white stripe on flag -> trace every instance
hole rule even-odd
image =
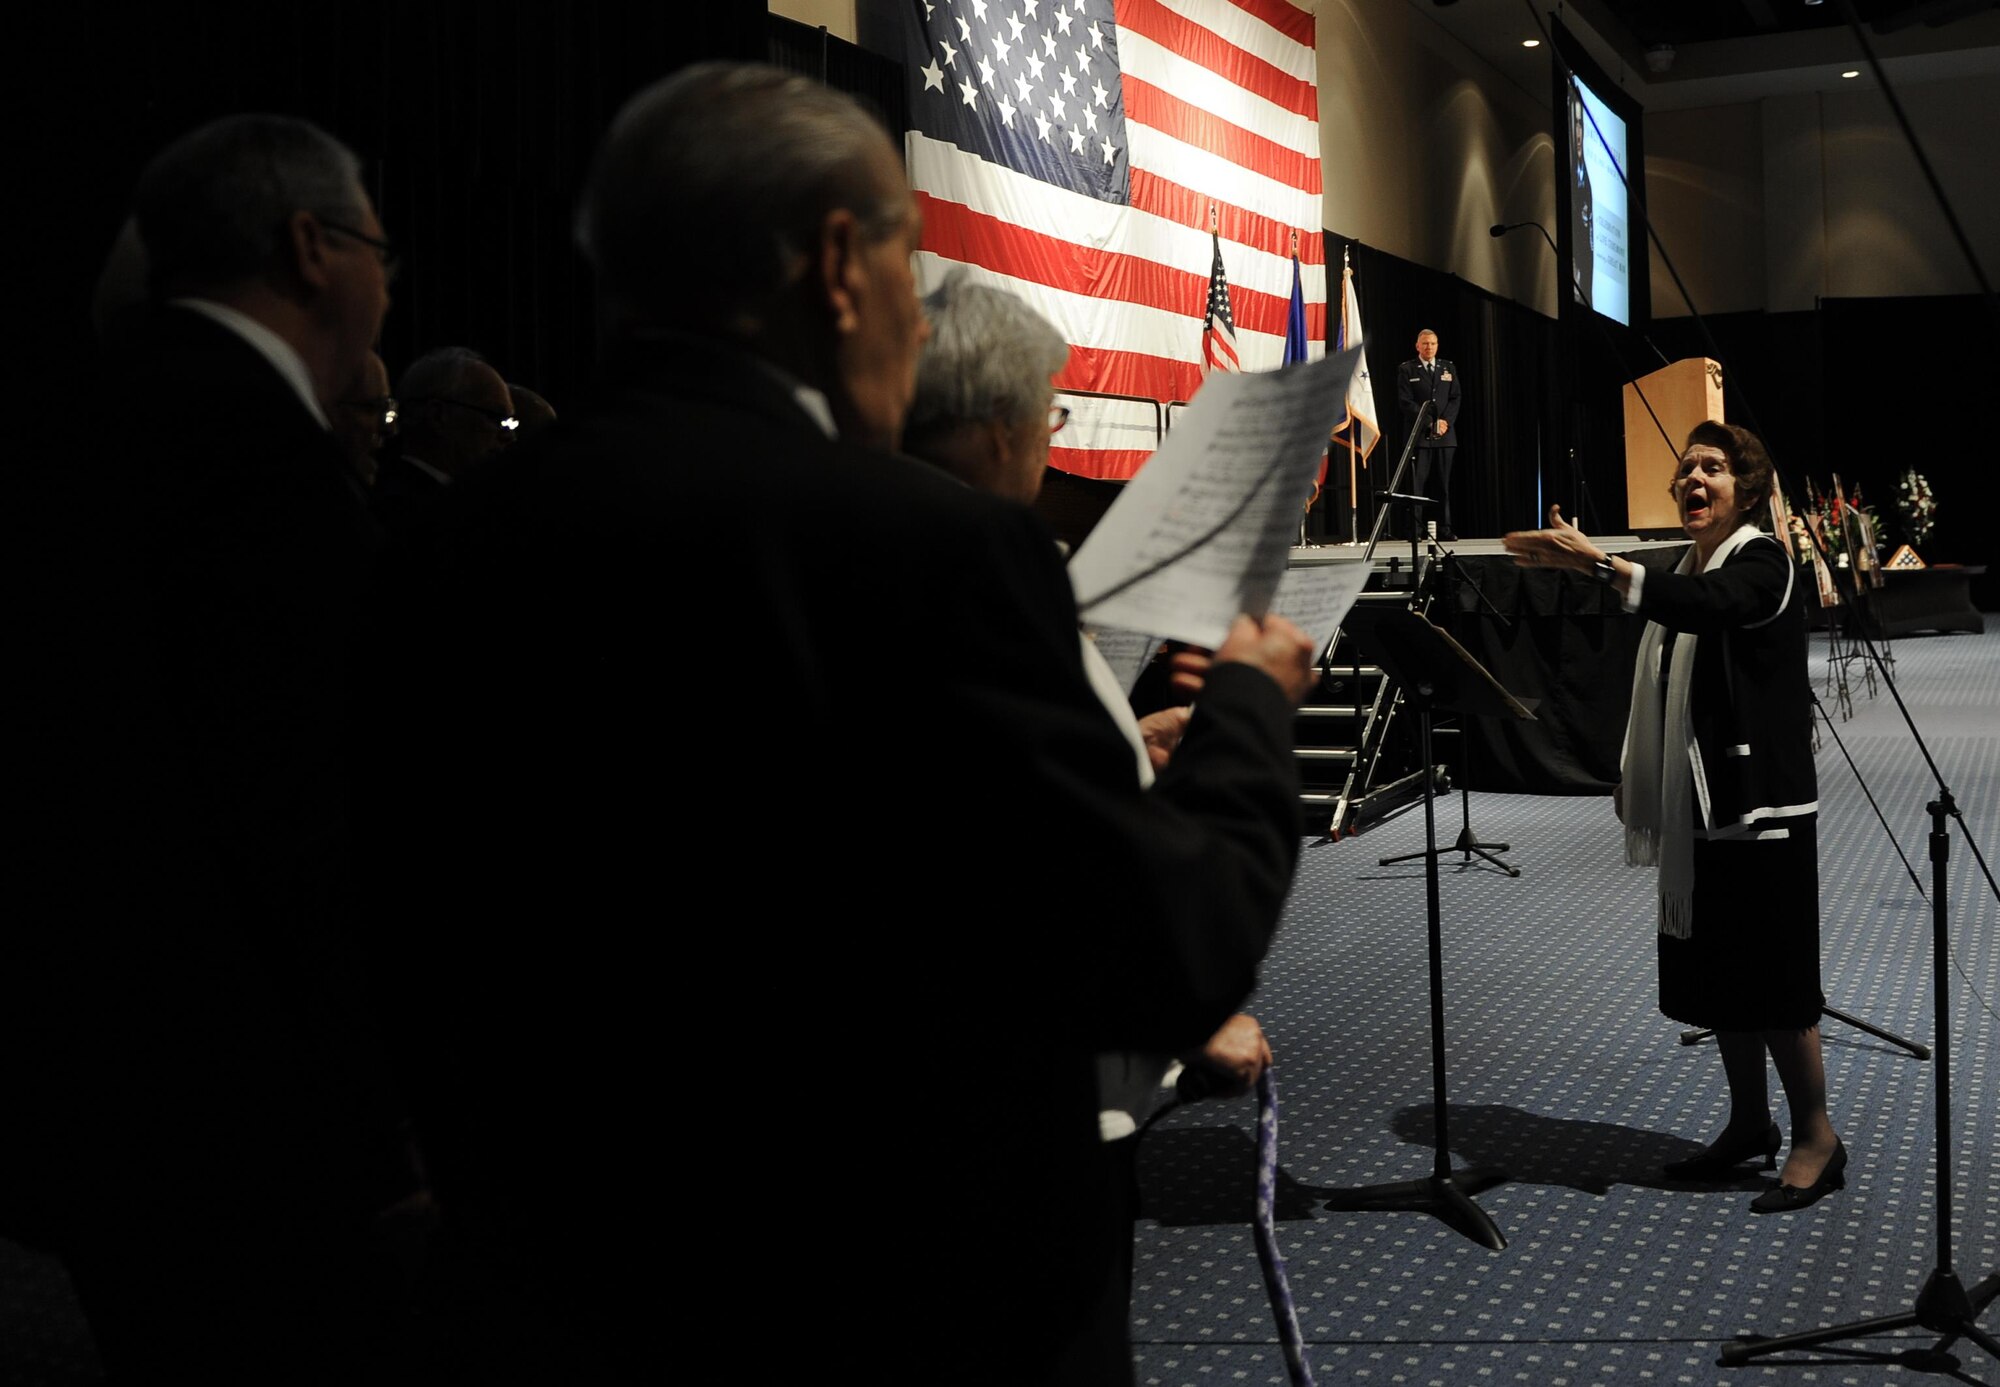
[[[1190,104],[1219,115],[1235,125],[1317,160],[1320,153],[1317,122],[1244,90],[1221,75],[1128,29],[1119,36],[1121,63],[1127,75],[1137,77]]]
[[[1318,227],[1323,213],[1319,197],[1258,173],[1129,119],[1126,126],[1133,168],[1171,170],[1172,180],[1204,191],[1211,199],[1258,213],[1291,227]],[[1289,295],[1289,263],[1286,259],[1283,292]]]
[[[1316,61],[1314,52],[1245,11],[1220,0],[1156,0],[1162,7],[1206,29],[1228,43],[1260,58],[1294,78],[1316,87]],[[1129,30],[1121,27],[1119,36],[1121,41]]]
[[[913,188],[1053,239],[1095,249],[1112,249],[1197,274],[1211,252],[1207,231],[1065,190],[967,154],[913,130],[905,140],[908,169]],[[1224,239],[1223,246],[1233,285],[1288,299],[1291,285],[1291,259]],[[1327,302],[1329,285],[1326,265],[1301,265],[1302,284],[1308,304]]]
[[[1016,295],[1050,321],[1072,346],[1131,351],[1198,364],[1203,360],[1200,341],[1204,316],[1190,317],[1183,313],[1060,290],[978,266],[964,266],[972,279]],[[1236,328],[1237,355],[1254,369],[1270,369],[1282,364],[1284,336]],[[921,293],[935,288],[959,263],[926,251],[917,253],[916,263]]]

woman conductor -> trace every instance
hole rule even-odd
[[[1745,1161],[1775,1166],[1782,1133],[1770,1116],[1764,1055],[1775,1063],[1790,1107],[1792,1145],[1778,1184],[1751,1203],[1757,1214],[1801,1210],[1842,1185],[1847,1156],[1828,1118],[1821,1048],[1816,846],[1816,781],[1810,743],[1812,719],[1803,595],[1788,551],[1756,526],[1775,484],[1770,459],[1756,435],[1735,426],[1706,421],[1692,429],[1671,487],[1692,546],[1673,572],[1651,572],[1605,553],[1552,510],[1552,529],[1510,533],[1505,545],[1521,564],[1589,572],[1614,586],[1629,609],[1648,618],[1636,669],[1616,808],[1624,824],[1627,862],[1658,867],[1659,1008],[1671,1019],[1715,1031],[1732,1101],[1730,1121],[1703,1153],[1665,1167],[1671,1179],[1723,1179]]]

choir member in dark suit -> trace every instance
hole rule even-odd
[[[975,489],[1032,504],[1048,470],[1051,439],[1067,424],[1068,408],[1055,405],[1052,379],[1070,353],[1055,328],[1018,298],[954,271],[923,300],[932,333],[922,352],[907,434],[909,450]],[[1105,1280],[1097,1314],[1065,1348],[1060,1370],[1071,1377],[1130,1375],[1129,1310],[1133,1263],[1132,1222],[1139,1214],[1137,1151],[1140,1126],[1162,1101],[1162,1080],[1177,1063],[1174,1055],[1120,1052],[1098,1057],[1099,1125],[1105,1155]],[[1137,718],[1122,685],[1086,631],[1080,647],[1092,686],[1133,751],[1140,785],[1149,788],[1169,762],[1191,714],[1182,703]],[[1226,1097],[1249,1093],[1273,1055],[1255,1018],[1239,1012],[1203,1044],[1179,1057],[1191,1077],[1189,1087]],[[1193,699],[1199,695],[1207,654],[1191,651],[1173,657],[1172,678]]]
[[[767,1305],[785,1343],[852,1332],[861,1316],[887,1317],[896,1340],[871,1356],[871,1381],[1042,1381],[1102,1282],[1094,1053],[1119,1046],[1177,1049],[1206,1039],[1249,989],[1285,897],[1298,843],[1289,715],[1308,678],[1310,642],[1284,623],[1238,620],[1173,760],[1150,795],[1084,676],[1069,585],[1048,532],[1030,512],[895,454],[926,329],[912,278],[918,214],[888,134],[855,103],[808,80],[758,66],[702,65],[644,91],[618,116],[598,155],[579,221],[609,333],[601,402],[492,459],[451,495],[430,607],[411,644],[460,715],[429,735],[420,780],[431,897],[411,899],[410,935],[451,986],[444,996],[436,1173],[441,1197],[485,1266],[490,1323],[462,1335],[496,1372],[544,1361],[596,1381],[651,1380],[662,1296],[756,1353]],[[885,1241],[911,1270],[880,1290],[855,1262],[859,1243]],[[940,1242],[929,1222],[962,1205],[988,1220],[970,1247]],[[780,1308],[757,1292],[773,1276],[799,1288]]]
[[[396,433],[397,402],[391,394],[387,367],[378,354],[371,351],[364,360],[361,376],[334,402],[329,415],[335,437],[347,456],[352,473],[364,492],[376,484],[382,448]]]
[[[34,919],[28,964],[4,970],[25,995],[3,1009],[30,1039],[2,1047],[43,1086],[8,1142],[40,1151],[49,1240],[66,1261],[112,1380],[237,1382],[395,1380],[393,1287],[377,1257],[384,1216],[414,1212],[423,1195],[380,1052],[364,982],[341,925],[346,819],[343,730],[353,623],[378,543],[327,411],[360,374],[388,306],[388,247],[349,151],[309,123],[279,116],[219,119],[173,143],[149,165],[135,192],[136,229],[150,272],[150,304],[110,319],[89,422],[55,526],[68,634],[46,672],[64,691],[48,730],[63,753],[44,809],[53,821],[49,909]]]
[[[378,519],[394,535],[409,527],[426,523],[445,489],[510,442],[519,425],[509,387],[496,370],[477,353],[462,347],[443,347],[427,352],[407,366],[397,384],[398,446],[383,460],[370,503]]]

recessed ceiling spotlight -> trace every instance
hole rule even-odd
[[[1860,74],[1859,70],[1853,69],[1843,71],[1840,75],[1844,79],[1848,79],[1857,78]]]
[[[1824,0],[1804,0],[1804,4],[1810,7],[1817,6],[1821,4]]]
[[[1522,47],[1532,49],[1540,46],[1541,40],[1534,38],[1522,40]]]

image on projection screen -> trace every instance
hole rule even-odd
[[[1626,186],[1620,171],[1628,168],[1626,124],[1574,76],[1570,80],[1569,158],[1571,173],[1571,242],[1578,300],[1622,324],[1630,323],[1630,224]]]

